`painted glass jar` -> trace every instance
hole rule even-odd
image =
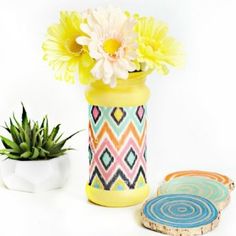
[[[134,205],[143,201],[147,196],[149,192],[146,175],[146,153],[147,147],[146,143],[147,127],[147,103],[150,93],[148,88],[145,84],[147,73],[141,72],[131,73],[128,80],[118,80],[116,88],[112,88],[98,80],[90,86],[86,92],[86,97],[89,104],[89,178],[86,188],[87,195],[90,201],[103,206],[120,207]]]

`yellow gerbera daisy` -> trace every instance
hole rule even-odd
[[[43,44],[44,56],[44,60],[48,61],[49,65],[55,70],[55,75],[56,79],[74,83],[75,81],[75,73],[78,72],[79,74],[79,79],[81,83],[86,84],[90,83],[93,79],[92,74],[91,76],[90,71],[94,65],[94,60],[89,56],[88,51],[86,47],[81,45],[76,42],[76,38],[79,36],[84,36],[85,34],[81,31],[80,26],[82,22],[82,19],[79,13],[75,12],[61,12],[60,17],[60,23],[52,25],[48,29],[46,40]]]
[[[149,69],[154,69],[156,68],[159,73],[163,74],[167,74],[169,71],[167,65],[177,66],[182,65],[183,61],[183,55],[181,46],[174,38],[167,36],[168,29],[167,25],[161,22],[157,22],[153,17],[136,17],[137,23],[135,29],[138,34],[138,60],[141,64],[141,67],[146,67]]]

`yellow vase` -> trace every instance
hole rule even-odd
[[[147,129],[146,106],[150,93],[148,88],[145,83],[147,72],[131,73],[128,80],[118,80],[116,88],[112,88],[100,81],[97,81],[91,85],[86,92],[86,97],[89,104],[89,181],[86,186],[86,192],[89,200],[100,205],[112,207],[121,207],[133,205],[140,203],[148,196],[149,188],[146,179],[146,133]]]

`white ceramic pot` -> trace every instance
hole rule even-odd
[[[70,162],[68,154],[63,156],[48,160],[22,161],[10,159],[1,160],[1,166],[0,164],[2,180],[6,187],[10,189],[15,190],[29,192],[41,192],[59,188],[63,187],[63,186],[68,178],[70,166]]]

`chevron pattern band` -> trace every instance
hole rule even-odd
[[[146,106],[130,107],[106,107],[89,105],[89,185],[99,189],[110,190],[125,190],[138,188],[143,186],[146,182],[146,132],[147,128],[146,111]]]

